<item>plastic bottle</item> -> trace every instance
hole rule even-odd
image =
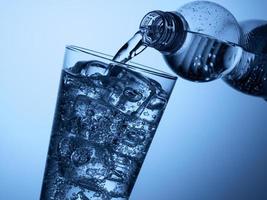
[[[192,81],[199,82],[206,82],[221,78],[234,88],[244,93],[262,97],[267,99],[267,22],[258,20],[248,21],[239,24],[233,15],[225,8],[215,3],[206,1],[194,1],[183,6],[175,12],[152,11],[145,15],[140,24],[139,31],[118,51],[113,60],[125,63],[141,52],[147,47],[151,47],[161,52],[166,62],[171,69],[182,78]]]

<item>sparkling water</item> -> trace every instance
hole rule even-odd
[[[41,200],[127,200],[129,196],[153,137],[162,114],[167,102],[168,95],[156,81],[148,78],[121,66],[112,64],[108,65],[98,61],[90,61],[88,62],[78,62],[73,68],[62,70],[62,76],[49,149],[42,191],[41,196]]]

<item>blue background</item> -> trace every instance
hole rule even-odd
[[[0,136],[0,199],[15,200],[19,199],[32,200],[39,198],[40,191],[56,101],[65,44],[72,44],[112,54],[137,30],[140,20],[149,11],[157,9],[168,11],[174,10],[189,1],[178,0],[146,1],[141,0],[129,1],[107,1],[71,0],[23,1],[1,0],[0,5]],[[132,194],[131,200],[257,200],[267,199],[267,104],[262,99],[244,95],[232,89],[220,80],[204,84],[198,84],[179,79],[177,83],[170,101]],[[266,19],[267,0],[221,0],[217,2],[228,8],[239,20],[255,18]],[[157,51],[150,49],[138,57],[134,61],[153,66],[165,71],[170,71]]]

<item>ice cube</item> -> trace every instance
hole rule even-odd
[[[141,118],[133,118],[130,120],[128,120],[127,125],[127,129],[123,132],[121,134],[119,138],[118,137],[117,145],[113,147],[115,151],[120,154],[133,158],[133,159],[138,161],[143,159],[151,142],[155,132],[157,124],[152,123],[146,120],[142,120]]]
[[[83,133],[87,130],[86,126],[89,122],[90,119],[93,114],[93,111],[90,106],[91,102],[91,101],[87,96],[83,95],[79,95],[74,99],[74,103],[70,103],[69,108],[67,103],[67,101],[65,106],[64,104],[64,108],[66,112],[61,112],[64,117],[63,123],[61,123],[61,129],[64,133],[63,134],[64,136],[69,135],[81,135],[86,133]]]
[[[161,85],[155,80],[150,79],[150,84],[151,82],[152,87],[154,87],[155,93],[151,98],[148,103],[142,111],[140,115],[140,119],[142,119],[155,124],[158,123],[162,115],[168,100],[168,94],[163,90]]]
[[[105,102],[95,101],[88,97],[84,95],[79,95],[76,99],[73,108],[73,113],[71,119],[65,123],[65,128],[69,133],[74,135],[78,135],[92,142],[100,144],[107,144],[112,143],[116,136],[117,132],[111,130],[119,127],[120,121],[116,120],[118,115],[118,111],[114,110],[111,106],[103,104]]]
[[[91,76],[91,75],[96,73],[105,74],[107,70],[108,66],[106,63],[94,60],[90,60],[92,61],[81,61],[77,62],[74,66],[69,69],[70,72],[76,75],[83,76],[83,77],[87,77]]]
[[[94,116],[94,112],[91,107],[91,103],[92,103],[91,99],[84,95],[80,95],[75,99],[74,110],[74,115],[77,117],[84,119],[92,116],[93,114]]]
[[[113,165],[111,174],[109,177],[99,184],[101,186],[101,190],[105,191],[108,194],[112,197],[124,197],[126,198],[130,191],[129,191],[132,187],[137,175],[137,170],[138,168],[136,162],[131,160],[128,158],[123,156],[116,153],[112,153],[112,159]]]
[[[132,160],[127,157],[121,155],[114,152],[112,155],[112,160],[114,164],[111,177],[109,179],[117,182],[121,182],[128,183],[132,180],[135,179],[137,170],[137,166],[136,162]]]
[[[116,129],[120,126],[120,122],[116,121],[118,112],[111,107],[106,105],[99,102],[94,102],[91,104],[91,108],[94,112],[94,113],[87,122],[86,129],[88,131],[87,138],[90,141],[92,141],[101,145],[111,144],[115,139],[117,137],[117,133],[116,131],[112,131],[112,129]]]
[[[88,189],[97,189],[98,185],[97,184],[105,179],[110,176],[112,165],[111,157],[108,151],[104,148],[91,143],[81,138],[72,137],[70,141],[66,142],[66,140],[64,145],[61,142],[60,146],[67,146],[69,143],[71,147],[65,147],[68,156],[65,156],[65,150],[63,156],[64,160],[64,163],[61,163],[61,169],[62,173],[65,178],[73,183],[83,186]]]
[[[134,118],[128,121],[128,128],[131,129],[144,130],[146,132],[151,132],[155,131],[157,125],[155,124],[153,124],[147,121],[140,118]]]
[[[112,119],[112,123],[110,127],[110,133],[114,134],[113,135],[112,142],[111,144],[113,149],[117,145],[121,136],[126,130],[128,125],[129,117],[127,115],[120,112],[118,112]]]
[[[140,116],[140,119],[142,119],[152,123],[158,123],[163,113],[165,107],[167,103],[167,99],[164,96],[160,95],[155,95],[152,97]]]
[[[64,200],[109,200],[108,196],[104,193],[99,191],[100,192],[96,191],[88,190],[84,188],[81,188],[77,186],[72,185],[67,192],[65,196]]]
[[[64,77],[65,81],[64,82],[64,86],[67,90],[68,95],[74,94],[74,97],[78,95],[85,95],[91,98],[96,100],[100,99],[104,97],[107,91],[103,84],[107,80],[104,75],[106,73],[102,70],[104,69],[106,71],[106,63],[98,64],[102,62],[95,61],[92,61],[88,62],[79,62],[73,67],[69,69],[66,69],[66,74]]]
[[[130,157],[134,158],[138,160],[142,160],[144,157],[145,156],[148,145],[152,139],[152,137],[147,136],[151,133],[145,131],[141,129],[134,129],[128,128],[121,136],[118,141],[116,146],[114,148],[116,152]]]
[[[122,82],[115,78],[110,77],[111,79],[110,83],[107,87],[109,91],[108,95],[106,97],[106,102],[107,102],[112,105],[118,105],[120,100],[120,98],[123,94],[124,90],[124,86],[123,82]]]
[[[151,84],[154,88],[156,94],[166,99],[168,99],[168,95],[166,91],[162,88],[161,84],[157,81],[152,79],[149,79]]]
[[[107,191],[110,196],[119,197],[124,196],[126,197],[129,192],[128,191],[128,184],[126,183],[118,182],[110,180],[104,180],[106,181],[102,183],[102,187]]]
[[[97,99],[101,99],[104,94],[106,90],[105,89],[96,87],[93,82],[88,79],[83,81],[80,79],[74,77],[70,78],[72,75],[65,75],[64,78],[66,83],[63,83],[62,88],[62,93],[59,97],[58,103],[59,107],[60,118],[64,123],[64,127],[72,126],[73,124],[77,123],[77,126],[75,125],[72,127],[79,127],[80,120],[86,119],[86,116],[90,116],[90,110],[87,109],[90,104],[90,100]]]
[[[154,86],[153,88],[151,84],[149,79],[136,72],[130,70],[124,67],[116,65],[111,65],[108,72],[107,77],[114,77],[113,81],[110,82],[110,93],[107,99],[108,103],[114,106],[122,112],[132,116],[133,114],[138,115],[138,112],[143,109],[145,105],[153,94],[155,93]]]
[[[67,69],[68,70],[64,70],[63,73],[62,92],[65,98],[66,102],[68,101],[72,101],[77,97],[75,96],[87,94],[90,90],[92,83],[88,78],[80,77],[69,72],[71,71]]]

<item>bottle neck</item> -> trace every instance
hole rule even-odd
[[[152,11],[145,15],[140,24],[140,31],[143,36],[143,41],[144,45],[154,48],[158,50],[164,54],[169,54],[174,52],[181,48],[185,40],[186,36],[186,31],[187,24],[183,17],[178,14],[170,12],[156,11]]]

